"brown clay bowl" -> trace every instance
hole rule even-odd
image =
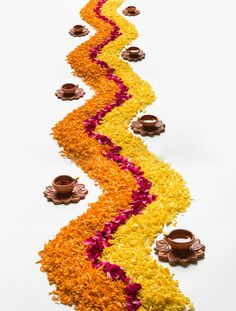
[[[158,118],[156,116],[152,115],[144,115],[138,119],[139,121],[142,125],[142,126],[147,128],[150,127],[150,128],[156,126],[156,125],[158,122]]]
[[[81,34],[83,32],[84,28],[84,26],[80,25],[75,25],[73,28],[75,34]]]
[[[64,94],[64,95],[69,97],[74,95],[77,88],[77,85],[75,85],[71,83],[67,83],[63,85],[62,86],[61,88]]]
[[[164,240],[170,245],[172,249],[178,251],[182,251],[189,250],[195,240],[195,237],[193,233],[187,230],[183,229],[176,229],[172,231],[168,234],[168,235],[164,237]]]
[[[77,180],[67,175],[61,175],[57,177],[53,180],[53,186],[57,192],[59,194],[63,195],[67,195],[71,194],[74,188],[77,181]]]
[[[136,12],[136,10],[137,10],[135,6],[128,6],[126,9],[128,13],[132,14]]]
[[[127,49],[128,52],[131,57],[135,58],[139,57],[139,54],[141,50],[137,47],[131,47]]]

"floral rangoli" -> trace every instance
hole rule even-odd
[[[52,135],[62,149],[62,155],[68,158],[84,170],[90,178],[96,181],[102,190],[98,202],[90,204],[87,212],[73,220],[58,233],[55,238],[49,241],[40,253],[41,270],[46,273],[50,284],[56,287],[51,293],[54,301],[73,307],[77,310],[105,310],[110,311],[130,310],[179,311],[194,309],[192,303],[180,290],[170,271],[157,262],[151,255],[151,248],[157,235],[162,232],[164,225],[173,223],[177,215],[185,211],[190,203],[190,194],[181,175],[151,153],[140,138],[129,131],[130,124],[137,114],[155,101],[156,97],[150,85],[135,74],[129,63],[120,58],[121,53],[138,35],[135,27],[116,11],[125,0],[90,0],[81,12],[81,17],[96,30],[96,34],[80,45],[68,55],[67,60],[73,70],[75,76],[82,78],[84,82],[94,90],[95,95],[81,107],[72,111],[54,126]]]

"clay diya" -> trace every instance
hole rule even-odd
[[[145,58],[145,54],[140,48],[133,46],[131,47],[130,47],[123,51],[121,55],[122,55],[123,59],[130,61],[136,61],[134,62],[140,61]]]
[[[45,191],[44,192],[44,196],[47,197],[48,201],[52,201],[55,204],[63,204],[76,203],[85,198],[85,196],[88,192],[83,184],[78,184],[77,179],[72,178],[71,176],[65,175],[60,175],[54,179],[51,186],[47,186]]]
[[[152,128],[156,126],[158,122],[158,118],[156,116],[152,115],[144,115],[138,119],[141,124],[144,128]]]
[[[89,33],[89,29],[82,25],[76,25],[71,29],[69,30],[69,34],[75,37],[79,37],[87,35]]]
[[[155,249],[156,255],[157,253],[159,261],[168,261],[170,265],[174,266],[180,264],[178,265],[186,266],[190,263],[197,263],[198,259],[204,258],[205,252],[205,246],[201,244],[200,240],[195,238],[195,235],[191,231],[183,229],[177,229],[172,231],[161,240],[157,241]]]
[[[65,97],[70,97],[74,95],[76,91],[77,87],[78,86],[71,83],[69,83],[62,85],[62,87],[61,88]]]
[[[55,189],[59,195],[66,196],[71,195],[72,192],[74,188],[76,183],[77,183],[77,180],[67,175],[62,175],[57,177],[53,180],[52,184]]]
[[[139,134],[143,136],[150,136],[159,135],[164,132],[165,132],[165,124],[155,116],[153,115],[144,115],[141,117],[137,119],[139,120],[134,121],[131,123],[131,127],[134,132],[134,133]]]
[[[63,85],[62,85],[61,89],[57,90],[55,94],[59,99],[64,100],[73,100],[78,99],[84,96],[85,92],[84,93],[83,89],[79,88],[78,85],[75,85],[71,83],[67,83]]]
[[[122,11],[124,15],[129,16],[135,16],[140,14],[140,11],[138,10],[137,9],[135,6],[129,6]]]

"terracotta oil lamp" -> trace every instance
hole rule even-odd
[[[158,118],[156,116],[152,115],[143,115],[143,116],[138,119],[138,120],[144,128],[152,128],[156,126],[158,122]]]
[[[191,231],[183,229],[176,229],[172,231],[161,240],[156,241],[155,253],[157,254],[160,261],[167,261],[171,266],[180,265],[186,267],[190,263],[197,263],[198,260],[204,258],[205,254],[205,247],[200,240],[195,238],[195,235]]]
[[[56,190],[58,194],[66,196],[69,195],[71,195],[75,186],[77,182],[77,179],[75,179],[67,175],[60,175],[53,180],[52,184],[55,189]]]
[[[126,9],[128,13],[132,14],[136,13],[137,10],[135,6],[128,6]]]
[[[169,245],[174,252],[184,252],[189,251],[191,247],[195,241],[195,237],[193,233],[187,230],[183,229],[177,229],[172,231],[168,234],[168,235],[164,237],[164,241]]]
[[[131,47],[127,49],[128,54],[129,52],[130,57],[134,58],[138,58],[140,55],[141,50],[137,47]]]
[[[85,197],[88,192],[84,184],[82,184],[78,183],[78,181],[79,177],[75,178],[75,179],[70,176],[66,175],[60,175],[53,180],[52,185],[47,186],[44,192],[43,193],[49,202],[53,202],[56,205],[64,204],[66,205],[72,203],[77,203],[81,200],[85,198]]]
[[[70,97],[74,95],[76,91],[78,86],[71,83],[67,83],[63,85],[62,84],[61,90],[62,90],[65,97]]]
[[[84,26],[80,25],[75,25],[73,28],[75,34],[81,34],[83,32],[84,28]]]

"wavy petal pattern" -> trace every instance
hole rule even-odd
[[[48,242],[40,253],[41,257],[41,270],[47,273],[50,284],[54,284],[57,288],[52,292],[54,300],[59,300],[62,304],[73,305],[79,310],[120,310],[125,309],[126,299],[125,286],[121,281],[114,282],[102,271],[94,269],[86,254],[87,246],[83,243],[98,230],[102,230],[105,223],[114,218],[122,211],[130,208],[132,190],[137,190],[136,182],[130,172],[124,171],[114,162],[107,159],[102,153],[106,151],[106,147],[98,143],[95,139],[91,139],[85,132],[84,123],[90,116],[104,108],[114,100],[116,94],[119,90],[116,84],[112,81],[108,81],[106,76],[107,72],[89,58],[90,51],[110,36],[112,30],[111,26],[98,18],[94,10],[98,4],[98,0],[91,0],[81,12],[82,17],[98,30],[96,35],[69,54],[68,60],[76,75],[83,78],[85,82],[95,90],[96,95],[82,107],[75,110],[58,123],[53,129],[54,137],[63,149],[63,155],[71,159],[79,166],[92,178],[97,181],[103,191],[97,203],[93,203],[85,214],[72,221],[57,234],[56,238]]]
[[[122,61],[119,57],[120,52],[125,46],[129,42],[137,37],[137,33],[134,27],[123,18],[116,13],[116,9],[125,1],[122,0],[109,0],[103,8],[103,14],[114,20],[120,28],[123,35],[114,42],[104,48],[100,58],[106,62],[115,69],[115,74],[119,76],[129,88],[129,93],[133,96],[120,107],[114,109],[110,114],[105,117],[102,125],[98,127],[99,131],[108,136],[117,144],[122,147],[121,154],[140,165],[144,171],[145,175],[153,184],[151,191],[157,195],[158,199],[151,204],[144,210],[143,215],[132,217],[125,226],[120,227],[114,236],[113,247],[105,249],[103,258],[122,266],[134,281],[142,285],[140,296],[145,310],[184,310],[187,304],[190,310],[192,306],[189,300],[180,293],[177,282],[173,281],[169,270],[164,268],[156,263],[151,256],[151,247],[158,233],[161,233],[164,225],[173,222],[178,214],[185,211],[190,203],[190,198],[189,193],[181,176],[168,165],[150,153],[144,145],[141,139],[132,135],[128,130],[130,121],[134,118],[138,111],[145,109],[146,106],[155,100],[155,95],[150,85],[138,77],[131,69],[128,63]]]
[[[139,140],[127,131],[128,124],[138,111],[154,101],[155,96],[150,86],[133,73],[128,64],[119,60],[119,53],[123,47],[137,36],[135,28],[116,13],[116,9],[122,4],[123,0],[91,0],[81,12],[81,16],[97,30],[96,35],[69,54],[68,60],[76,76],[80,77],[95,90],[95,96],[82,107],[73,111],[54,127],[54,137],[63,149],[63,155],[71,159],[99,184],[103,191],[97,203],[92,204],[85,214],[72,221],[57,234],[56,238],[49,242],[41,253],[41,270],[47,273],[50,284],[55,284],[57,289],[53,291],[53,299],[68,305],[74,305],[77,310],[136,310],[140,307],[144,310],[184,310],[186,305],[191,306],[189,300],[182,295],[168,270],[156,264],[150,255],[150,247],[156,234],[161,231],[164,224],[172,222],[178,213],[184,211],[189,204],[190,198],[181,176],[164,163],[154,157]],[[139,147],[139,155],[134,151]],[[155,193],[159,195],[155,202]],[[103,261],[100,259],[104,251]],[[97,133],[97,126],[101,133]],[[143,215],[139,213],[144,209]],[[135,296],[139,293],[139,299]]]

